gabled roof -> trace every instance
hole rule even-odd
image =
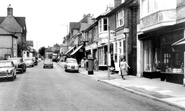
[[[27,46],[32,46],[33,48],[33,41],[29,40],[27,42],[26,40]]]
[[[22,28],[15,18],[12,16],[7,16],[2,22],[0,25],[2,27],[7,30],[11,32],[22,32]]]
[[[93,24],[81,23],[80,30],[81,31],[83,31],[88,28],[88,27],[92,25]]]
[[[13,34],[9,32],[1,27],[0,28],[0,35],[9,34]]]
[[[70,30],[75,29],[79,29],[79,25],[78,24],[80,23],[76,22],[70,22]]]
[[[23,29],[26,28],[26,24],[25,19],[27,18],[23,17],[14,17],[17,21],[19,24]]]

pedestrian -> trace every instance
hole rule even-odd
[[[83,58],[81,59],[81,63],[80,64],[82,65],[80,65],[82,69],[84,66],[84,62],[85,62]]]
[[[115,66],[114,61],[112,56],[111,58],[111,64],[110,71],[111,69],[111,74],[114,74],[115,70]]]
[[[98,71],[98,62],[97,58],[95,58],[94,63],[94,70],[97,71]]]
[[[121,58],[120,64],[120,68],[121,76],[124,80],[125,79],[124,76],[125,75],[127,74],[127,69],[130,68],[128,64],[125,60],[125,58]]]

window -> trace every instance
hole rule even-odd
[[[107,18],[104,18],[103,21],[103,27],[104,25],[103,29],[104,27],[103,31],[107,31],[108,27],[108,25]]]
[[[102,20],[100,18],[99,23],[99,32],[102,32]]]
[[[158,0],[142,0],[142,16],[145,16],[156,11],[158,8]]]
[[[117,13],[116,21],[116,23],[117,21],[116,26],[119,27],[124,25],[124,11],[122,10]]]
[[[152,71],[152,51],[151,40],[147,40],[145,41],[144,42],[144,47],[143,45],[144,49],[144,71]]]

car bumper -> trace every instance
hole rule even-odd
[[[0,73],[0,78],[7,78],[12,77],[14,76],[10,73]]]
[[[71,68],[67,67],[66,68],[67,70],[72,71],[78,71],[80,69],[78,68],[73,68],[69,67]]]
[[[53,67],[53,65],[51,64],[44,64],[44,67]]]

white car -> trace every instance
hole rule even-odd
[[[76,59],[72,58],[67,58],[66,63],[64,67],[64,68],[66,72],[69,71],[74,71],[79,72],[79,66]]]

